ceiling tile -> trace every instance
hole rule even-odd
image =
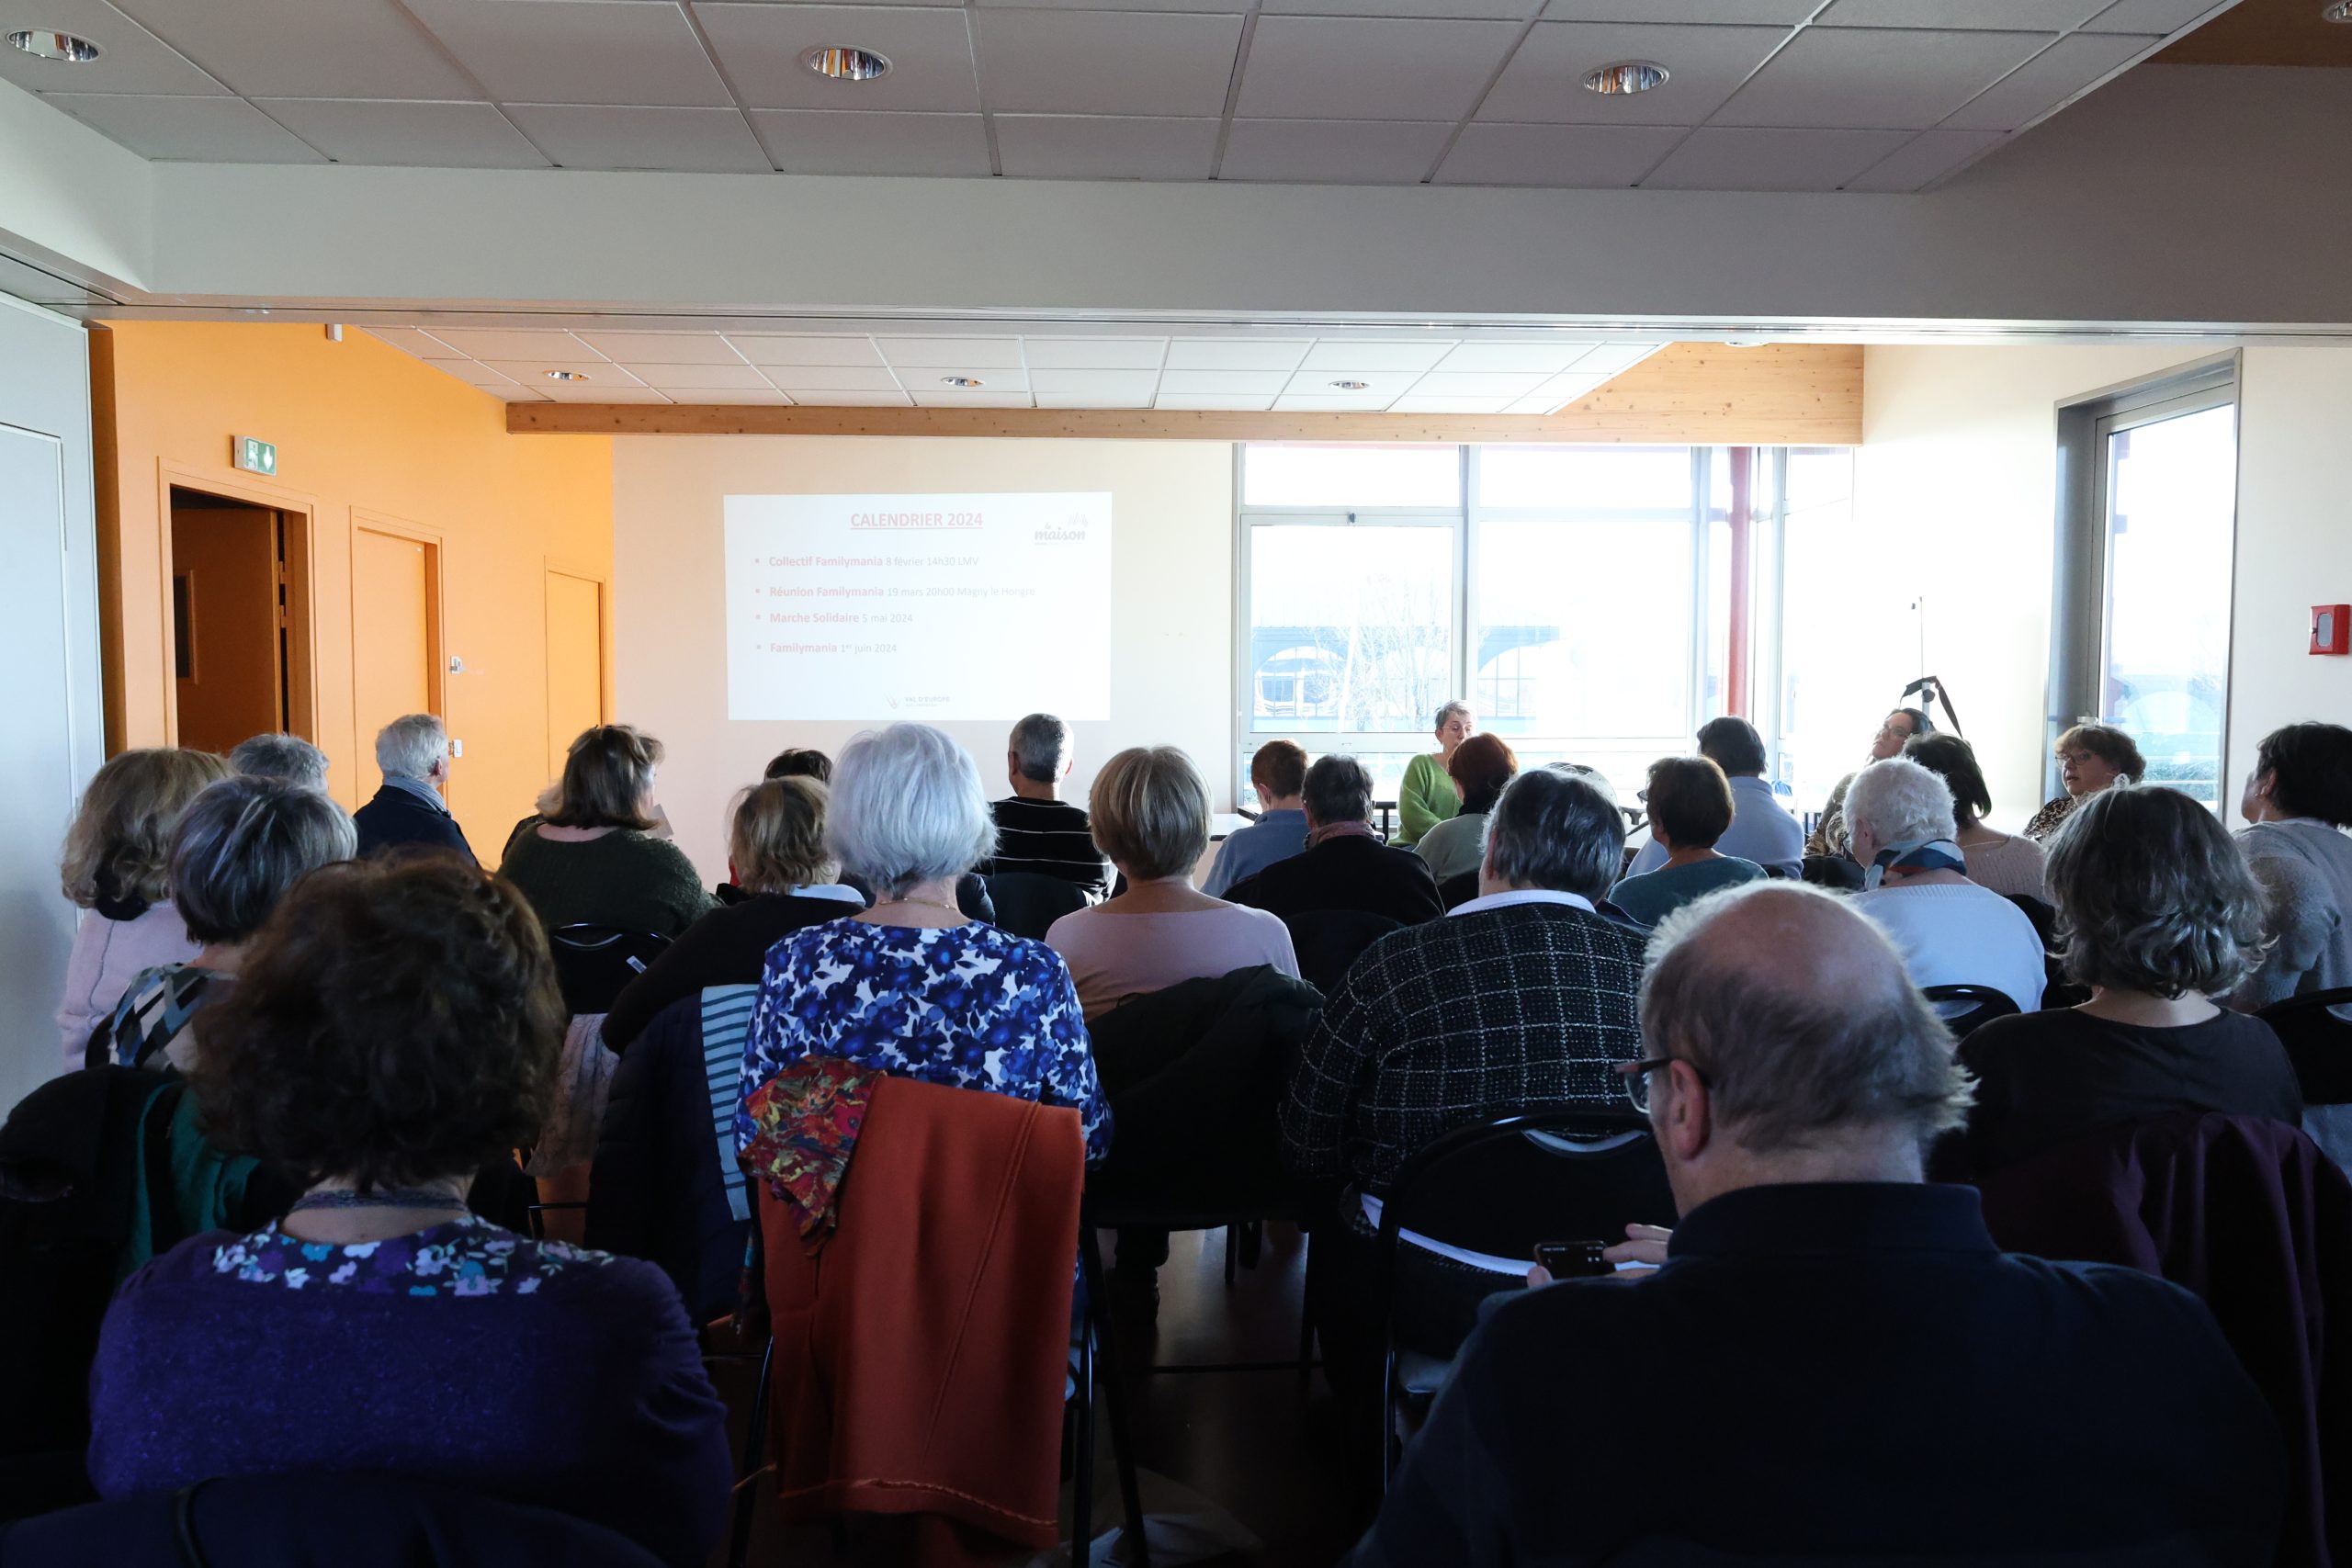
[[[539,357],[491,359],[482,362],[518,381],[548,390],[572,384],[639,387],[643,383],[625,367],[583,355],[578,358],[556,359]],[[558,370],[572,372],[584,378],[581,383],[554,382],[549,373]]]
[[[1024,365],[1019,339],[1012,337],[882,337],[874,341],[887,362],[893,366],[938,366],[1021,368]]]
[[[1836,0],[1815,20],[1815,26],[1951,28],[2061,32],[2077,25],[2103,6],[2108,0]]]
[[[1423,372],[1433,367],[1455,346],[1452,340],[1382,343],[1348,340],[1327,340],[1318,342],[1299,363],[1301,372],[1326,369],[1374,370],[1385,372]]]
[[[899,381],[888,369],[861,366],[770,366],[763,367],[768,381],[807,401],[802,393],[823,390],[848,391],[888,391],[900,389]]]
[[[1292,373],[1285,371],[1216,368],[1212,369],[1170,369],[1162,372],[1160,388],[1163,397],[1170,393],[1261,396],[1270,399],[1288,386]]]
[[[2049,34],[1926,29],[1807,28],[1768,63],[1713,118],[1717,125],[1805,128],[1924,128],[1933,125],[2050,42]]]
[[[822,390],[793,391],[794,403],[806,406],[900,407],[912,406],[912,400],[902,390]]]
[[[519,386],[518,382],[490,366],[472,360],[442,360],[426,361],[433,367],[471,385],[490,389],[508,389]]]
[[[728,340],[747,361],[761,366],[880,366],[885,362],[870,338],[861,335],[799,335],[738,333],[728,334]]]
[[[1270,0],[1260,8],[1268,15],[1331,15],[1388,18],[1496,19],[1521,22],[1529,13],[1531,0]]]
[[[1257,25],[1236,109],[1238,116],[1273,118],[1346,119],[1366,118],[1369,110],[1399,120],[1457,120],[1466,116],[1519,36],[1520,25],[1511,22],[1310,17],[1262,17]]]
[[[277,98],[258,100],[260,106],[330,157],[345,164],[468,168],[546,168],[548,162],[491,105],[477,103],[417,102]]]
[[[923,407],[1024,408],[1035,406],[1026,392],[1002,393],[992,391],[957,391],[944,388],[917,389],[911,394],[914,404]]]
[[[0,8],[0,32],[25,27],[52,28],[98,43],[102,51],[96,60],[75,63],[48,61],[14,49],[0,49],[0,79],[43,93],[226,96],[227,88],[103,0],[39,0],[38,5],[13,4]]]
[[[2213,9],[2214,0],[2120,0],[2083,25],[2086,31],[2168,35]]]
[[[1371,402],[1383,406],[1411,389],[1419,378],[1418,371],[1384,371],[1353,367],[1348,367],[1302,368],[1290,378],[1283,389],[1283,400],[1297,396],[1331,397],[1356,403]],[[1362,388],[1343,388],[1336,384],[1342,381],[1363,382]]]
[[[1132,410],[1148,409],[1151,405],[1151,394],[1148,389],[1136,397],[1101,393],[1054,393],[1039,392],[1035,395],[1035,406],[1043,409],[1081,409]]]
[[[1896,130],[1702,128],[1696,131],[1643,182],[1645,188],[1719,190],[1834,191],[1912,139],[1907,131]]]
[[[1589,342],[1562,341],[1532,344],[1464,343],[1439,361],[1435,368],[1449,372],[1517,372],[1556,373],[1569,367],[1596,345]]]
[[[1001,171],[1008,177],[1090,179],[1203,180],[1210,175],[1215,156],[1219,121],[1213,118],[1150,118],[1074,116],[999,115],[994,118]]]
[[[1081,114],[1176,117],[1220,115],[1224,109],[1243,23],[1238,16],[990,8],[974,14],[985,101],[994,113]]]
[[[1275,412],[1376,412],[1385,408],[1396,394],[1369,391],[1362,394],[1318,394],[1287,393],[1276,398],[1273,406]]]
[[[1030,389],[1027,372],[1021,368],[951,363],[930,367],[900,367],[896,369],[897,380],[920,401],[933,392],[959,395],[1019,393],[1025,399]],[[964,380],[978,382],[978,387],[965,387],[953,384]]]
[[[721,406],[758,405],[779,406],[791,404],[796,400],[772,389],[718,389],[698,388],[673,390],[669,396],[677,403]]]
[[[624,364],[708,365],[742,366],[746,362],[718,333],[611,331],[582,331],[572,334],[609,358]]]
[[[1669,26],[1546,22],[1536,24],[1478,109],[1479,119],[1497,122],[1697,125],[1721,106],[1791,34],[1787,28]],[[1583,88],[1584,76],[1602,65],[1629,59],[1665,62],[1669,77],[1662,87],[1636,95],[1605,96]]]
[[[1547,410],[1573,401],[1611,379],[1610,373],[1589,373],[1578,370],[1548,379],[1531,394],[1531,399]]]
[[[732,101],[679,6],[663,0],[405,0],[411,10],[500,101],[582,105],[642,105],[728,107]]]
[[[1498,404],[1533,392],[1546,378],[1541,372],[1453,372],[1439,371],[1429,374],[1412,386],[1411,392],[1418,397],[1464,397],[1487,399]]]
[[[1963,162],[2004,140],[2003,131],[1927,130],[1845,186],[1846,190],[1860,192],[1913,193]]]
[[[1167,371],[1290,371],[1296,368],[1313,345],[1312,340],[1238,338],[1234,339],[1178,338],[1171,342],[1166,362]],[[1198,384],[1183,389],[1201,391],[1253,391],[1260,389],[1246,383],[1239,386],[1212,387]],[[1279,384],[1264,389],[1270,391],[1279,389]],[[1163,378],[1163,389],[1170,389],[1170,382]]]
[[[1596,374],[1605,377],[1623,370],[1657,353],[1662,344],[1614,342],[1601,344],[1577,360],[1570,369],[1578,376]]]
[[[1806,20],[1819,8],[1820,0],[1549,0],[1543,16],[1551,20],[1794,26]]]
[[[1249,0],[972,0],[983,9],[1023,8],[1062,10],[1181,13],[1239,13],[1248,9]]]
[[[754,110],[748,113],[775,167],[787,174],[967,177],[987,177],[991,172],[983,119],[979,115],[843,110]]]
[[[640,404],[665,404],[675,400],[659,390],[637,386],[618,386],[608,383],[580,383],[565,384],[542,382],[545,396],[550,400],[582,403]]]
[[[1419,184],[1436,159],[1453,128],[1451,122],[1329,120],[1235,119],[1217,176],[1226,180],[1334,184]]]
[[[732,108],[664,107],[509,104],[505,111],[560,167],[585,169],[722,173],[768,173],[772,165],[740,112]],[[508,4],[538,3],[535,0],[503,0]]]
[[[119,6],[197,63],[246,96],[478,100],[478,90],[393,0],[119,0]]]
[[[1389,412],[1414,413],[1498,413],[1502,412],[1511,400],[1506,398],[1456,396],[1430,396],[1415,393],[1400,398],[1389,406]]]
[[[1495,124],[1476,123],[1466,126],[1436,176],[1439,184],[1530,186],[1557,188],[1602,188],[1631,186],[1673,148],[1685,132],[1671,127]]]
[[[316,164],[326,162],[320,153],[249,104],[240,98],[90,94],[48,94],[45,101],[68,112],[147,159],[191,162]]]
[[[774,389],[757,367],[741,364],[627,364],[631,374],[647,385],[667,390],[682,389],[761,390]]]
[[[1161,410],[1207,412],[1264,412],[1272,407],[1272,393],[1260,395],[1200,393],[1171,393],[1164,388],[1153,405]]]
[[[1943,129],[1957,130],[2008,130],[2022,126],[2073,97],[2141,52],[2158,44],[2158,38],[2115,34],[2078,34],[2063,39],[1944,120]]]
[[[1031,389],[1042,398],[1046,395],[1085,395],[1113,399],[1128,407],[1148,404],[1159,380],[1158,369],[1139,370],[1032,368],[1029,375]]]
[[[1167,340],[1033,336],[1023,339],[1023,353],[1033,374],[1045,369],[1158,370],[1168,349]]]
[[[749,107],[919,111],[978,113],[980,106],[965,14],[960,9],[918,5],[849,6],[713,3],[696,5],[695,14]],[[808,71],[799,59],[805,50],[847,42],[882,53],[893,62],[887,75],[866,82],[829,81]]]
[[[453,359],[458,357],[457,351],[421,329],[393,326],[377,326],[361,329],[370,335],[404,353],[424,359]]]
[[[593,362],[605,357],[571,333],[559,329],[490,329],[435,326],[425,329],[431,335],[463,355],[477,358],[541,360],[552,363]]]

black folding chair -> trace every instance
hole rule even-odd
[[[548,934],[560,991],[569,1011],[574,1015],[606,1013],[619,992],[670,944],[671,938],[655,933],[633,931],[612,926],[580,923],[554,929]]]
[[[1673,1197],[1647,1119],[1630,1110],[1561,1109],[1510,1115],[1456,1129],[1422,1148],[1404,1164],[1384,1200],[1377,1246],[1377,1268],[1385,1348],[1381,1482],[1385,1490],[1408,1434],[1451,1375],[1454,1346],[1437,1351],[1399,1345],[1396,1305],[1419,1282],[1407,1257],[1426,1252],[1400,1239],[1405,1231],[1457,1248],[1532,1264],[1538,1243],[1566,1240],[1623,1241],[1629,1223],[1671,1226],[1677,1217]],[[1497,1274],[1496,1290],[1512,1289],[1511,1281]]]
[[[1386,933],[1404,929],[1401,922],[1384,915],[1354,909],[1323,909],[1304,911],[1281,917],[1292,941],[1301,976],[1329,997],[1336,994],[1347,973],[1362,953]]]
[[[1956,1039],[1966,1039],[1971,1032],[1994,1019],[2017,1013],[2021,1010],[2007,993],[1992,987],[1971,984],[1953,984],[1924,987],[1921,994],[1932,1003],[1967,1004],[1967,1010],[1945,1018],[1945,1021]]]
[[[1065,878],[1035,873],[1006,873],[985,877],[987,892],[996,909],[995,925],[1015,935],[1041,941],[1057,919],[1088,907],[1091,901],[1085,888]]]
[[[2352,1021],[2336,1017],[2331,1009],[2352,1004],[2352,987],[2339,987],[2293,997],[2261,1009],[2257,1016],[2273,1027],[2292,1064],[2307,1107],[2352,1103]]]

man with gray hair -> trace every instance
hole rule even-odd
[[[1964,1117],[1970,1091],[1948,1035],[1883,933],[1836,897],[1800,884],[1766,882],[1714,895],[1671,914],[1653,938],[1640,1006],[1644,1056],[1623,1066],[1626,1094],[1649,1116],[1682,1222],[1612,1249],[1612,1256],[1663,1264],[1646,1276],[1563,1281],[1503,1302],[1472,1337],[1351,1565],[1707,1561],[2268,1564],[2280,1522],[2285,1471],[2276,1421],[2205,1308],[2189,1292],[2139,1270],[2004,1255],[1986,1230],[1973,1189],[1923,1182],[1924,1146]]]
[[[1041,874],[1075,883],[1096,903],[1108,896],[1114,876],[1109,863],[1093,842],[1087,812],[1060,799],[1061,785],[1074,764],[1071,728],[1051,713],[1033,713],[1017,721],[1008,740],[1007,769],[1013,795],[990,806],[998,834],[996,853],[979,868],[983,875]]]
[[[368,856],[396,846],[421,845],[449,849],[473,863],[477,859],[443,799],[450,773],[451,748],[443,719],[428,713],[399,716],[379,732],[374,749],[384,783],[372,799],[354,815],[361,857]]]
[[[1384,844],[1369,823],[1374,785],[1368,771],[1354,757],[1334,753],[1318,759],[1306,771],[1300,790],[1306,832],[1304,850],[1265,866],[1233,885],[1223,896],[1227,901],[1259,908],[1284,919],[1317,912],[1346,911],[1374,915],[1407,925],[1438,918],[1444,906],[1427,862],[1409,851]]]
[[[309,741],[289,734],[268,733],[253,736],[232,749],[226,758],[232,771],[240,776],[277,779],[324,794],[329,762],[323,751]]]

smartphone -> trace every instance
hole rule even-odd
[[[1614,1265],[1603,1256],[1607,1243],[1598,1240],[1539,1243],[1534,1249],[1535,1260],[1556,1280],[1610,1275],[1614,1272]]]

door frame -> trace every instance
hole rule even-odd
[[[238,471],[204,468],[163,458],[157,461],[157,533],[162,623],[161,664],[164,745],[179,745],[174,627],[175,624],[172,489],[186,488],[278,513],[285,541],[288,630],[287,643],[286,704],[289,731],[317,745],[320,739],[318,659],[316,533],[318,502],[311,495],[255,479]]]
[[[541,649],[543,664],[543,724],[552,718],[552,667],[547,657],[549,619],[548,612],[548,578],[563,577],[587,581],[597,589],[597,620],[599,649],[598,692],[598,724],[611,723],[614,710],[611,582],[610,571],[550,555],[543,558]],[[556,764],[555,773],[560,773],[560,763]]]

